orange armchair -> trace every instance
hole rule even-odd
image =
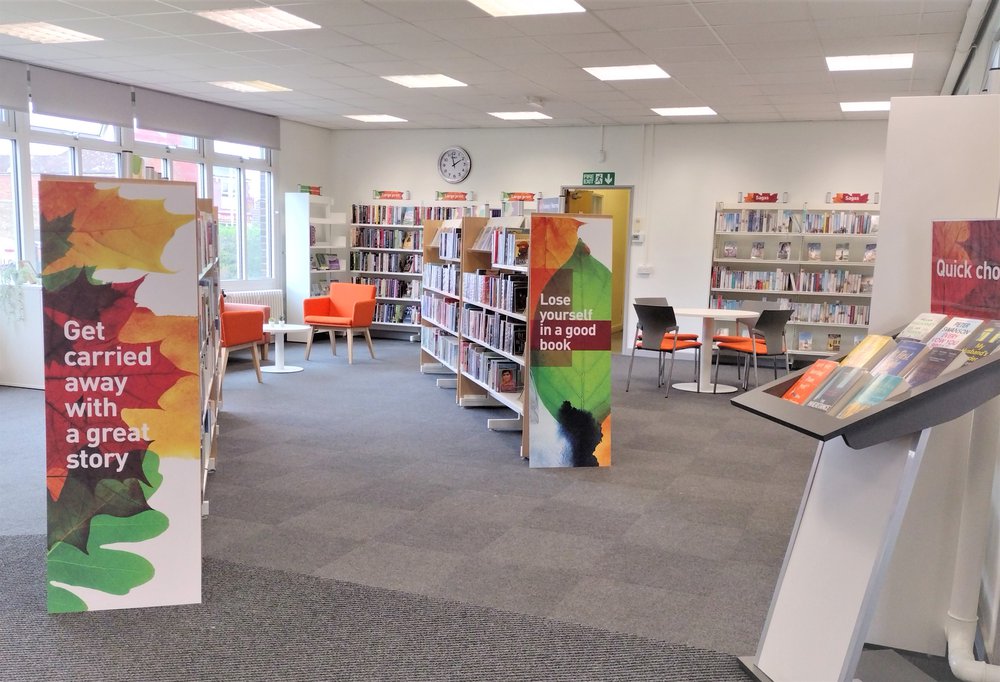
[[[265,304],[237,303],[230,302],[226,304],[225,308],[227,312],[252,310],[260,310],[263,314],[266,323],[271,317],[271,310],[270,306]],[[269,345],[272,340],[272,334],[264,333],[262,342],[259,346],[259,350],[262,361],[267,361],[269,352]]]
[[[332,282],[327,296],[305,298],[303,302],[304,322],[311,327],[306,345],[305,357],[308,361],[315,333],[328,332],[331,340],[331,350],[336,356],[336,332],[343,331],[347,338],[349,364],[353,364],[353,335],[359,331],[364,334],[371,356],[375,358],[369,328],[373,320],[376,305],[375,296],[376,289],[374,285]]]
[[[249,348],[251,352],[253,362],[258,382],[262,384],[262,378],[258,346],[264,342],[263,326],[265,321],[263,310],[232,310],[226,306],[224,297],[220,297],[219,309],[220,325],[220,341],[222,349],[220,376],[224,376],[230,351]]]

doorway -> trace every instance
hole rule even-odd
[[[563,186],[566,213],[603,215],[612,217],[612,311],[611,315],[612,331],[612,347],[624,348],[622,341],[624,314],[626,299],[628,261],[632,207],[633,187],[599,187]]]

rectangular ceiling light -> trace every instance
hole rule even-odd
[[[861,112],[890,111],[890,101],[860,101],[858,102],[841,102],[840,107],[842,112]]]
[[[277,92],[289,92],[289,88],[264,81],[256,80],[254,81],[219,81],[210,83],[216,86],[246,93]]]
[[[319,25],[273,7],[252,8],[195,12],[201,17],[249,33],[277,31],[301,30],[321,28]]]
[[[465,87],[467,84],[442,74],[419,74],[415,75],[405,75],[383,76],[382,78],[391,82],[410,88],[458,87]]]
[[[494,17],[501,17],[586,12],[586,10],[574,0],[468,0],[473,4]]]
[[[551,119],[552,117],[537,111],[514,111],[510,112],[489,112],[489,115],[505,120],[540,120]]]
[[[407,122],[406,119],[384,114],[372,114],[370,115],[345,115],[345,117],[351,119],[367,123],[384,123]]]
[[[584,70],[602,81],[633,80],[646,79],[669,78],[669,74],[656,64],[648,64],[646,65],[616,66],[614,67],[584,67]]]
[[[38,43],[52,44],[99,41],[105,39],[68,29],[52,24],[44,22],[23,23],[0,25],[0,33]]]
[[[848,71],[869,70],[902,69],[912,68],[913,58],[913,53],[861,55],[827,57],[826,60],[829,71]]]
[[[712,108],[708,107],[670,107],[666,108],[653,108],[652,111],[662,116],[713,116],[718,114]]]

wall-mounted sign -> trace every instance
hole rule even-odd
[[[378,200],[399,200],[408,198],[404,195],[409,193],[399,190],[373,190],[373,199]]]
[[[752,203],[777,203],[778,199],[778,193],[766,192],[747,192],[742,195],[741,202]]]
[[[989,320],[1000,318],[1000,219],[979,220],[935,221],[932,226],[931,311],[951,315]]]
[[[832,193],[832,195],[828,194],[828,203],[847,203],[851,204],[860,203],[869,203],[869,193]]]
[[[515,201],[535,201],[535,192],[501,192],[501,200],[506,202]]]
[[[464,191],[437,191],[436,195],[437,201],[467,201],[469,193]]]
[[[587,186],[612,186],[616,184],[615,180],[616,172],[598,171],[596,172],[584,172],[582,176],[582,185]]]

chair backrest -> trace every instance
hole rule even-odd
[[[643,338],[647,340],[647,349],[654,350],[658,349],[665,333],[678,331],[678,327],[673,307],[664,305],[654,305],[635,303],[634,307],[638,320],[638,326],[642,329]]]
[[[644,305],[654,305],[665,306],[669,305],[667,297],[637,297],[633,300],[635,304]]]
[[[374,285],[343,282],[331,282],[328,294],[331,300],[331,314],[336,316],[351,317],[356,303],[360,301],[375,300],[376,296],[376,289]]]
[[[776,309],[771,308],[762,310],[760,315],[752,330],[752,334],[757,338],[762,339],[766,346],[768,355],[777,355],[785,352],[785,328],[793,312],[791,309]]]
[[[780,309],[780,304],[776,301],[771,301],[746,299],[740,302],[740,309],[746,311],[755,312],[759,313],[767,309]],[[748,329],[752,329],[756,324],[757,318],[749,318],[744,320],[740,320],[739,323],[744,325]]]

